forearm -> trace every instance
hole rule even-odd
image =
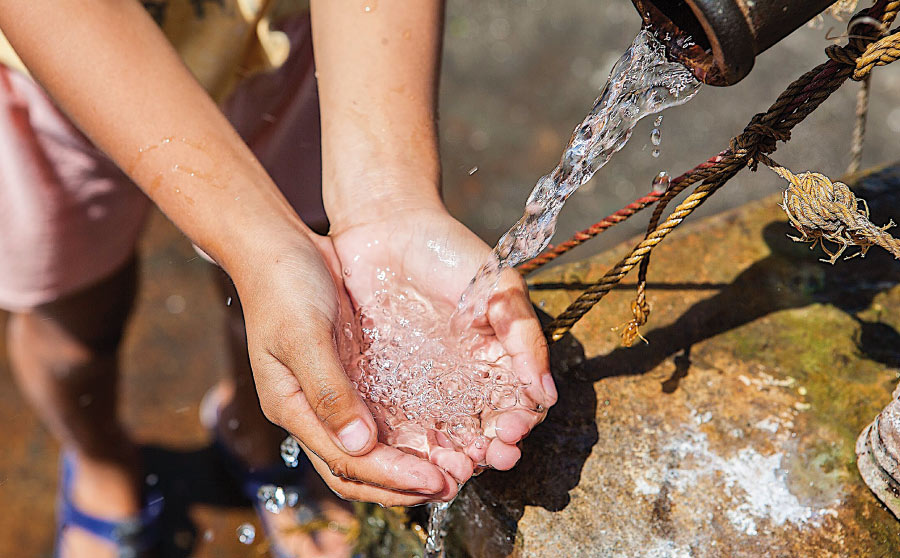
[[[400,209],[407,205],[440,204],[440,166],[438,154],[436,111],[443,13],[443,2],[439,0],[382,0],[370,3],[367,11],[363,4],[341,0],[312,0],[313,33],[322,119],[323,195],[333,232],[353,222],[363,221],[388,207]]]
[[[180,58],[137,1],[131,0],[0,0],[0,26],[34,76],[72,120],[146,192],[181,230],[231,272],[237,271],[244,253],[264,244],[263,236],[284,237],[307,231],[257,161],[215,105],[181,62]]]

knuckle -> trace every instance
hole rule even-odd
[[[339,458],[333,458],[326,461],[326,463],[332,475],[340,479],[349,480],[354,480],[350,474],[350,469],[345,459]]]
[[[345,392],[341,391],[330,385],[325,385],[318,389],[315,395],[315,405],[314,410],[316,415],[324,422],[328,424],[336,418],[350,403],[348,396]]]

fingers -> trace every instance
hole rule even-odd
[[[474,472],[474,463],[467,455],[453,449],[438,447],[431,450],[429,456],[430,461],[451,475],[456,483],[464,483],[470,479]]]
[[[550,373],[548,346],[527,294],[527,288],[522,278],[513,270],[506,270],[495,294],[492,298],[488,314],[488,318],[500,342],[511,357],[513,369],[521,380],[529,385],[527,393],[546,408],[556,403],[558,397],[555,384]]]
[[[499,470],[509,470],[517,463],[521,456],[521,452],[517,446],[503,443],[500,439],[493,439],[487,449],[486,460],[487,464]]]
[[[495,421],[494,430],[498,439],[507,444],[515,444],[523,439],[528,433],[539,421],[540,416],[528,411],[516,409],[499,413]]]
[[[304,318],[312,327],[299,335],[296,331],[287,346],[282,345],[274,356],[287,367],[296,378],[311,409],[337,446],[350,455],[361,455],[371,450],[377,441],[377,431],[374,419],[345,372],[339,358],[332,323],[328,320],[316,320],[314,316]]]
[[[350,500],[374,502],[386,506],[413,506],[435,501],[451,501],[457,493],[457,483],[448,473],[437,470],[441,477],[441,489],[429,495],[412,493],[364,483],[334,473],[335,464],[326,461],[301,442],[303,448],[317,472],[334,492],[343,499]],[[405,458],[422,461],[414,457],[380,444],[370,454],[362,458],[356,457],[346,458],[352,460],[363,460],[374,454],[385,453],[383,461],[393,463],[392,467],[397,467],[400,471],[406,466]],[[372,466],[372,464],[361,463],[350,466],[363,468]],[[398,452],[402,457],[393,454]]]

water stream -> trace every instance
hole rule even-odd
[[[453,330],[462,331],[476,318],[485,313],[488,300],[496,287],[502,268],[515,266],[538,255],[548,244],[555,230],[558,215],[568,197],[587,181],[625,145],[639,120],[690,100],[700,88],[700,83],[684,65],[666,59],[664,46],[646,29],[641,29],[631,45],[614,66],[606,84],[588,115],[574,131],[557,167],[539,180],[528,198],[523,216],[499,241],[460,299],[453,321]]]

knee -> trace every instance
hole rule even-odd
[[[15,367],[34,372],[43,371],[59,381],[80,381],[97,369],[99,363],[107,363],[116,358],[120,336],[112,334],[108,336],[92,338],[81,337],[65,328],[62,324],[33,313],[19,313],[11,316],[7,329],[9,350],[12,363]]]

